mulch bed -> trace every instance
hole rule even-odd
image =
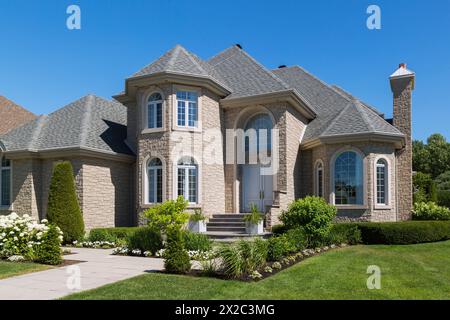
[[[87,261],[71,260],[62,260],[64,261],[60,264],[54,267],[64,267],[77,264],[79,263],[83,263]]]
[[[276,269],[272,267],[275,262],[268,262],[258,271],[262,277],[254,279],[250,278],[248,274],[235,278],[230,277],[221,272],[217,272],[212,274],[208,274],[200,270],[192,270],[188,273],[182,275],[196,277],[200,277],[215,278],[223,280],[235,280],[245,282],[257,282],[269,277],[273,276],[278,273],[291,267],[311,257],[319,255],[323,253],[333,251],[340,248],[346,247],[348,245],[341,245],[339,246],[330,247],[325,250],[322,248],[317,251],[317,249],[308,249],[308,253],[301,256],[294,254],[290,256],[292,258],[286,258],[282,259],[281,265],[281,269]],[[267,266],[272,268],[272,272],[265,272],[264,270]],[[172,274],[164,271],[155,271],[155,273]]]

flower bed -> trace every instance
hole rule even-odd
[[[119,245],[115,243],[117,242],[104,241],[74,241],[72,245],[78,248],[89,248],[102,249],[106,249],[117,248]]]
[[[165,249],[161,249],[153,253],[149,251],[144,251],[137,249],[130,249],[126,247],[118,247],[113,250],[112,255],[125,255],[132,256],[145,257],[164,258]],[[200,261],[210,259],[215,256],[215,252],[211,250],[211,251],[190,250],[192,251],[188,251],[189,256],[191,260],[195,260]]]
[[[10,258],[16,261],[35,261],[48,264],[58,264],[62,261],[60,248],[63,238],[61,230],[55,226],[49,225],[47,220],[43,220],[39,223],[28,215],[20,217],[14,212],[7,216],[0,216],[0,259],[6,259]]]

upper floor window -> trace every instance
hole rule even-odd
[[[0,206],[10,206],[11,204],[11,164],[10,160],[0,156]]]
[[[347,151],[340,154],[336,159],[334,165],[334,180],[335,202],[336,205],[364,205],[363,192],[363,160],[360,154],[353,151]]]
[[[198,174],[197,165],[192,157],[185,157],[178,161],[177,170],[177,192],[178,196],[182,196],[186,199],[191,203],[198,203]]]
[[[316,195],[319,197],[323,197],[324,193],[323,189],[324,185],[323,180],[324,180],[323,169],[323,165],[321,161],[319,161],[316,166],[316,177],[315,175],[316,183]]]
[[[163,126],[163,99],[160,93],[154,93],[149,97],[147,107],[147,128],[151,129],[156,128],[162,128]]]
[[[176,96],[177,94],[177,125],[180,127],[185,127],[198,128],[198,96],[197,92],[185,91],[177,91]]]
[[[383,159],[379,159],[376,164],[376,198],[377,204],[386,205],[388,202],[388,174],[387,167],[388,169],[387,162]]]
[[[162,203],[163,187],[163,168],[162,161],[158,158],[152,158],[148,163],[147,168],[148,188],[147,192],[148,198],[148,203]]]

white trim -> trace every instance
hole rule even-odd
[[[146,90],[142,96],[140,105],[141,113],[140,111],[141,117],[141,121],[139,121],[140,124],[141,134],[160,132],[166,131],[166,98],[162,90],[158,87],[153,87]],[[159,93],[162,98],[161,103],[162,101],[162,127],[154,128],[148,128],[148,101],[151,95],[155,93]]]
[[[355,147],[351,146],[346,146],[339,149],[335,152],[331,158],[330,163],[330,204],[335,205],[339,209],[368,209],[367,192],[367,176],[368,172],[367,163],[367,159],[364,153],[359,149]],[[335,204],[335,162],[338,157],[343,153],[348,151],[354,152],[361,156],[362,160],[362,166],[363,174],[362,172],[363,182],[363,196],[362,194],[363,200],[363,204],[349,205],[343,205]]]
[[[322,177],[322,193],[321,197],[324,198],[325,198],[325,189],[324,176],[325,178],[324,171],[324,162],[321,160],[323,159],[317,159],[314,166],[314,192],[316,196],[320,196],[319,193],[319,178],[318,174],[319,170],[318,171],[318,166],[321,165]]]
[[[203,108],[202,103],[202,89],[197,87],[193,87],[176,85],[177,86],[173,86],[173,90],[172,95],[173,99],[172,106],[172,130],[177,131],[200,132],[202,132],[202,112]],[[197,125],[193,127],[188,126],[188,106],[186,106],[185,113],[185,120],[186,126],[178,126],[178,105],[177,92],[180,91],[195,92],[197,95]]]
[[[176,199],[178,196],[178,169],[179,167],[178,162],[182,159],[191,157],[194,161],[197,172],[197,189],[196,202],[189,202],[188,207],[191,208],[199,208],[202,203],[202,168],[201,164],[196,157],[190,154],[183,154],[177,158],[173,163],[173,176],[172,183],[173,199]],[[192,166],[186,166],[182,165],[181,168],[194,167]],[[186,184],[188,184],[188,179],[186,179]]]
[[[373,168],[373,205],[375,210],[391,209],[391,196],[392,192],[391,187],[391,174],[392,170],[391,167],[391,163],[388,157],[384,155],[379,155],[374,158]],[[377,164],[379,160],[383,160],[386,166],[385,171],[385,203],[378,203],[377,184]]]
[[[142,188],[141,192],[142,198],[142,206],[154,205],[156,203],[149,203],[149,196],[148,192],[149,188],[148,183],[148,164],[152,159],[157,158],[162,161],[162,202],[166,201],[166,186],[167,172],[166,168],[167,168],[165,159],[159,153],[152,152],[146,156],[143,161],[141,171],[142,169],[142,184],[141,182]]]

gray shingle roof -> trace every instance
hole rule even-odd
[[[88,95],[48,115],[42,116],[0,137],[0,141],[5,145],[7,151],[40,151],[67,148],[86,148],[110,153],[133,154],[125,143],[126,136],[127,112],[125,107],[117,102],[109,101],[93,95]]]
[[[330,86],[298,66],[273,70],[267,69],[239,47],[233,46],[223,51],[206,61],[199,58],[182,47],[178,45],[157,60],[132,76],[137,77],[167,71],[203,77],[208,77],[229,89],[231,93],[225,99],[231,99],[290,90],[294,90],[318,115],[309,125],[302,140],[307,141],[320,137],[345,134],[368,133],[379,133],[395,135],[402,135],[399,131],[385,120],[383,115],[374,108],[356,98],[338,86]]]
[[[232,92],[226,99],[249,96],[287,90],[292,88],[282,80],[269,70],[259,63],[244,51],[236,46],[234,46],[227,49],[208,60],[208,62],[222,77]]]
[[[130,77],[131,78],[146,76],[163,72],[169,72],[202,77],[209,78],[213,80],[219,84],[224,86],[225,82],[219,73],[206,62],[187,50],[183,47],[177,44],[175,47],[167,52],[155,61],[141,69]]]
[[[403,134],[396,128],[390,124],[375,110],[339,88],[333,88],[298,66],[294,66],[289,68],[284,68],[273,70],[274,74],[281,78],[300,93],[305,96],[317,112],[317,117],[307,127],[303,140],[305,142],[321,137],[327,137],[337,135],[364,133],[379,133],[400,136]]]

